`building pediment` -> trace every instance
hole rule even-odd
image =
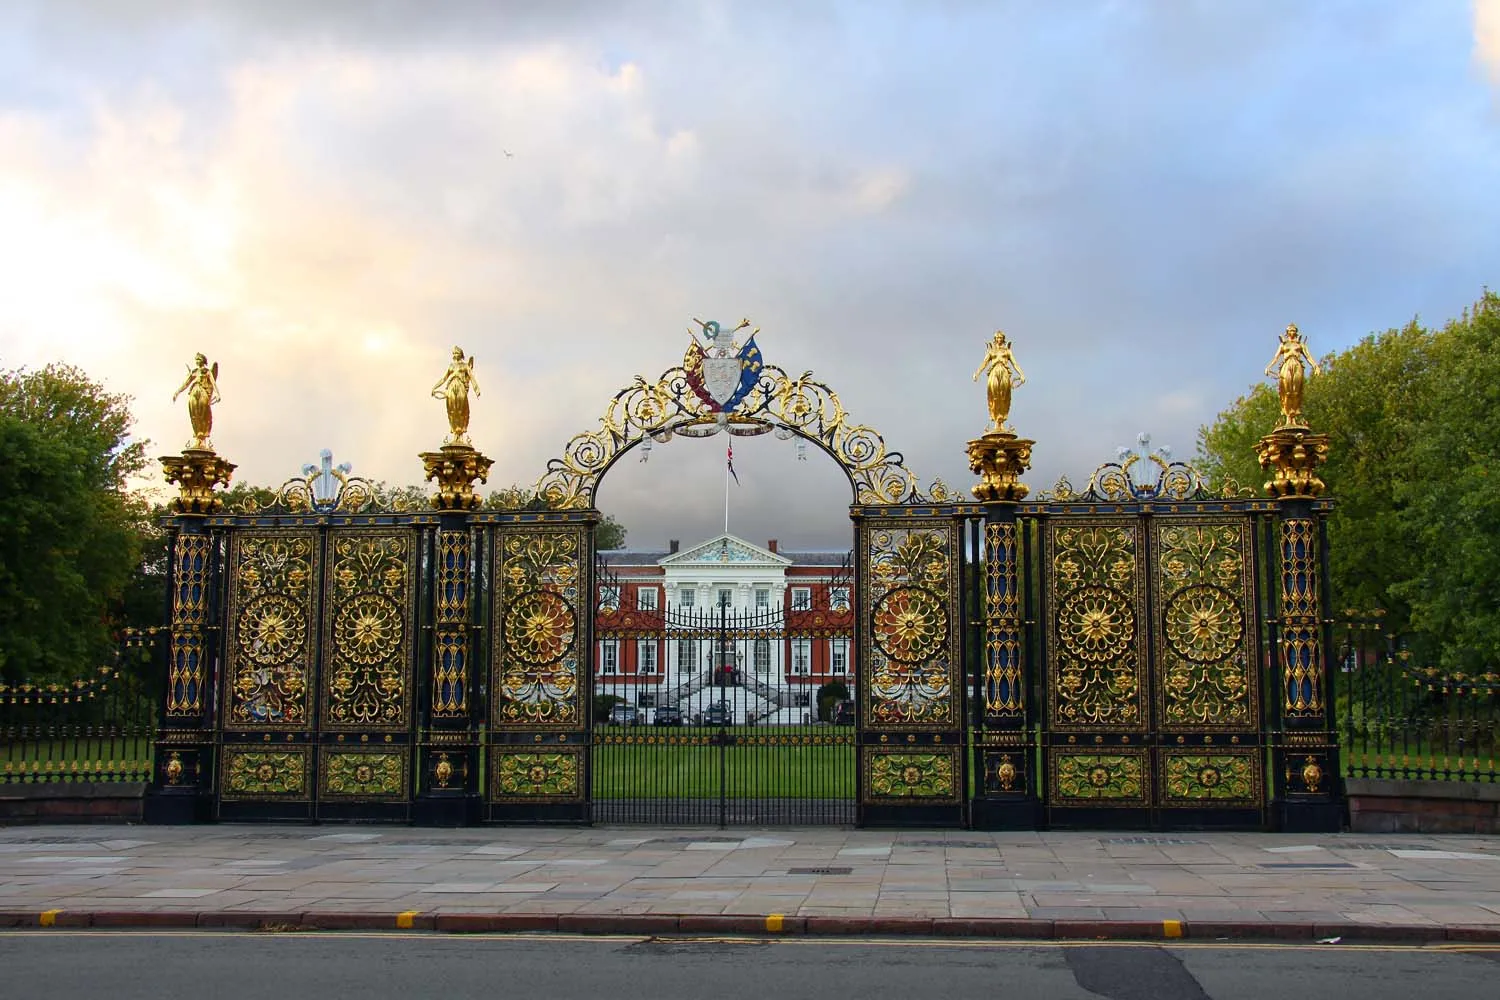
[[[792,560],[729,534],[722,534],[714,538],[660,560],[658,564],[665,568],[675,568],[713,566],[769,566],[784,567],[792,564]]]

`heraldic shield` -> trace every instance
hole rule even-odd
[[[707,348],[695,338],[683,359],[689,387],[713,411],[732,412],[757,383],[762,366],[761,355],[753,333],[736,354],[733,333],[749,325],[746,320],[733,330],[724,328],[714,321],[700,322],[707,344]]]

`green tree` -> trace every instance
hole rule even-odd
[[[1434,368],[1441,376],[1427,379],[1420,423],[1409,439],[1406,460],[1396,467],[1395,496],[1405,506],[1408,571],[1392,588],[1409,606],[1412,625],[1443,669],[1471,673],[1500,672],[1500,516],[1500,336],[1500,296],[1487,291],[1478,303],[1438,334]]]
[[[122,624],[122,600],[139,559],[148,511],[144,503],[126,491],[126,481],[146,467],[146,442],[130,438],[132,422],[128,397],[109,393],[76,368],[56,363],[39,370],[0,371],[0,530],[0,675],[10,682],[24,679],[67,679],[85,675],[113,656],[115,632]]]
[[[832,721],[834,708],[838,703],[849,699],[850,693],[846,684],[842,681],[834,680],[825,683],[818,688],[815,699],[817,717],[819,721],[828,722]]]
[[[493,491],[484,499],[483,508],[489,510],[548,510],[548,503],[531,489],[518,485]],[[625,545],[626,528],[617,521],[613,515],[605,515],[595,530],[595,544],[597,549],[604,550],[622,549]]]
[[[1491,596],[1500,591],[1500,530],[1493,486],[1495,456],[1500,452],[1500,373],[1495,361],[1500,312],[1495,294],[1489,292],[1461,319],[1433,332],[1415,323],[1366,337],[1349,349],[1323,358],[1324,373],[1308,380],[1305,411],[1309,426],[1330,436],[1330,456],[1320,473],[1336,506],[1329,522],[1331,580],[1336,612],[1346,608],[1385,608],[1395,631],[1415,630],[1414,645],[1422,656],[1452,666],[1500,662],[1500,613]],[[1274,428],[1280,413],[1274,388],[1263,384],[1254,386],[1199,433],[1199,466],[1214,480],[1260,485],[1266,477],[1255,465],[1254,442]]]

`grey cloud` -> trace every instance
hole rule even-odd
[[[380,78],[367,104],[351,104],[330,82],[307,78],[272,134],[221,140],[263,142],[275,175],[238,178],[263,214],[252,220],[251,271],[283,284],[250,289],[270,309],[329,309],[328,323],[389,321],[410,332],[413,353],[460,342],[479,354],[487,394],[476,407],[500,483],[533,480],[572,434],[592,427],[614,389],[679,363],[689,316],[755,319],[768,362],[819,374],[924,477],[968,484],[963,442],[983,429],[983,391],[968,378],[992,329],[1005,327],[1030,378],[1016,396],[1014,422],[1037,443],[1033,490],[1066,473],[1076,483],[1142,430],[1189,456],[1197,427],[1258,377],[1282,324],[1295,319],[1323,352],[1418,313],[1451,315],[1480,290],[1500,253],[1500,208],[1486,193],[1500,159],[1495,132],[1434,62],[1444,55],[1438,16],[1378,7],[1357,18],[1303,4],[1089,5],[802,5],[434,4],[282,4],[208,5],[181,23],[154,4],[32,6],[33,37],[88,89],[99,81],[83,56],[104,53],[102,73],[151,80],[190,109],[189,142],[235,128],[234,70],[289,71],[322,53],[368,61]],[[274,357],[240,374],[241,401],[274,393],[247,422],[245,475],[268,480],[328,443],[375,478],[410,480],[437,413],[404,385],[342,389],[302,371],[277,388]],[[722,441],[678,443],[612,471],[601,499],[644,544],[722,523]],[[752,538],[847,539],[838,470],[814,454],[804,463],[747,443],[733,522]],[[628,95],[554,106],[484,76],[539,48],[563,53],[572,72],[606,80],[628,62],[639,76]],[[900,179],[890,203],[861,210],[851,191],[880,170]],[[462,86],[421,74],[421,60],[474,70]],[[332,339],[330,364],[359,348],[355,329]],[[674,136],[696,144],[673,160]]]

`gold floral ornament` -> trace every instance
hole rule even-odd
[[[577,623],[575,614],[565,601],[555,593],[543,590],[533,590],[516,597],[507,608],[505,618],[506,640],[511,651],[526,663],[539,666],[554,663],[567,654],[573,643]]]
[[[872,797],[889,799],[951,799],[956,793],[954,758],[948,754],[916,753],[876,753],[871,756],[868,763],[867,788]]]
[[[1220,587],[1198,583],[1180,590],[1169,599],[1164,615],[1166,637],[1175,652],[1187,660],[1198,663],[1216,663],[1233,653],[1244,634],[1245,622],[1244,614],[1233,594]]]
[[[350,660],[361,665],[373,665],[383,663],[399,650],[404,633],[404,621],[402,609],[391,599],[382,595],[364,594],[339,607],[335,622],[335,631],[341,653]]]
[[[913,587],[891,590],[877,602],[873,622],[875,642],[888,657],[900,663],[923,663],[941,652],[947,636],[948,626],[947,613],[942,601],[929,590]]]
[[[242,612],[241,627],[247,641],[246,653],[251,660],[266,665],[274,665],[290,659],[300,648],[306,634],[306,620],[303,607],[281,594],[269,594],[252,600]]]
[[[1093,585],[1079,588],[1064,600],[1059,611],[1059,639],[1066,649],[1080,660],[1098,664],[1110,663],[1126,653],[1135,633],[1134,615],[1126,595],[1111,588]]]

